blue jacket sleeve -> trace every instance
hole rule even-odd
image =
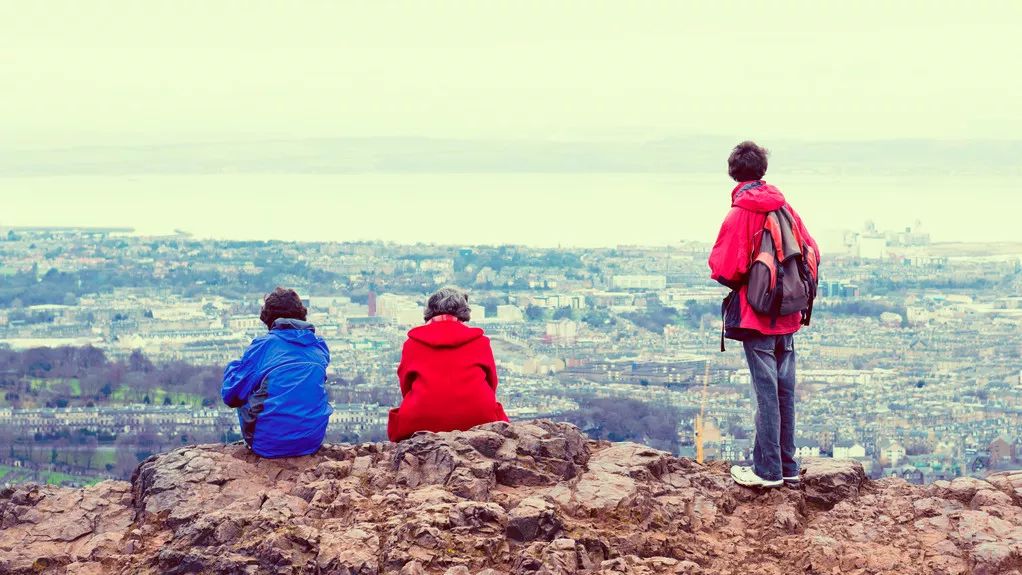
[[[230,407],[235,408],[243,406],[247,401],[260,379],[260,366],[266,339],[259,338],[253,341],[240,359],[230,362],[224,372],[221,394],[224,403]]]

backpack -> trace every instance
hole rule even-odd
[[[802,325],[809,326],[818,284],[818,256],[812,246],[802,237],[798,227],[789,211],[783,207],[767,214],[759,243],[752,255],[753,260],[747,278],[747,301],[755,312],[770,317],[773,325],[779,316],[802,312]]]

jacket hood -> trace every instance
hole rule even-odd
[[[757,181],[741,182],[732,190],[732,207],[740,207],[754,212],[765,213],[776,210],[785,205],[786,201],[780,190],[762,180]]]
[[[302,345],[314,345],[319,341],[319,337],[315,333],[315,328],[313,324],[308,322],[295,319],[285,318],[280,318],[275,320],[271,328],[270,333],[287,341]]]
[[[408,331],[409,338],[434,348],[458,347],[483,336],[484,332],[481,328],[471,327],[457,321],[443,321],[428,323]]]

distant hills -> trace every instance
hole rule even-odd
[[[349,138],[197,143],[167,145],[80,147],[45,150],[0,149],[0,175],[71,175],[259,173],[616,173],[698,173],[721,171],[734,139],[712,136],[663,139],[641,142],[496,140],[405,138]],[[763,142],[771,147],[775,163],[790,173],[881,175],[987,174],[994,175],[1019,175],[1022,170],[1022,141],[967,141],[887,140],[852,142]]]

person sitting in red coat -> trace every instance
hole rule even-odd
[[[443,432],[469,429],[480,424],[508,420],[502,406],[495,398],[498,382],[495,362],[489,340],[482,329],[465,325],[470,318],[468,295],[457,288],[445,287],[429,298],[424,314],[425,324],[410,330],[402,352],[398,373],[403,400],[400,407],[389,411],[388,434],[391,441],[398,442],[419,431]]]

